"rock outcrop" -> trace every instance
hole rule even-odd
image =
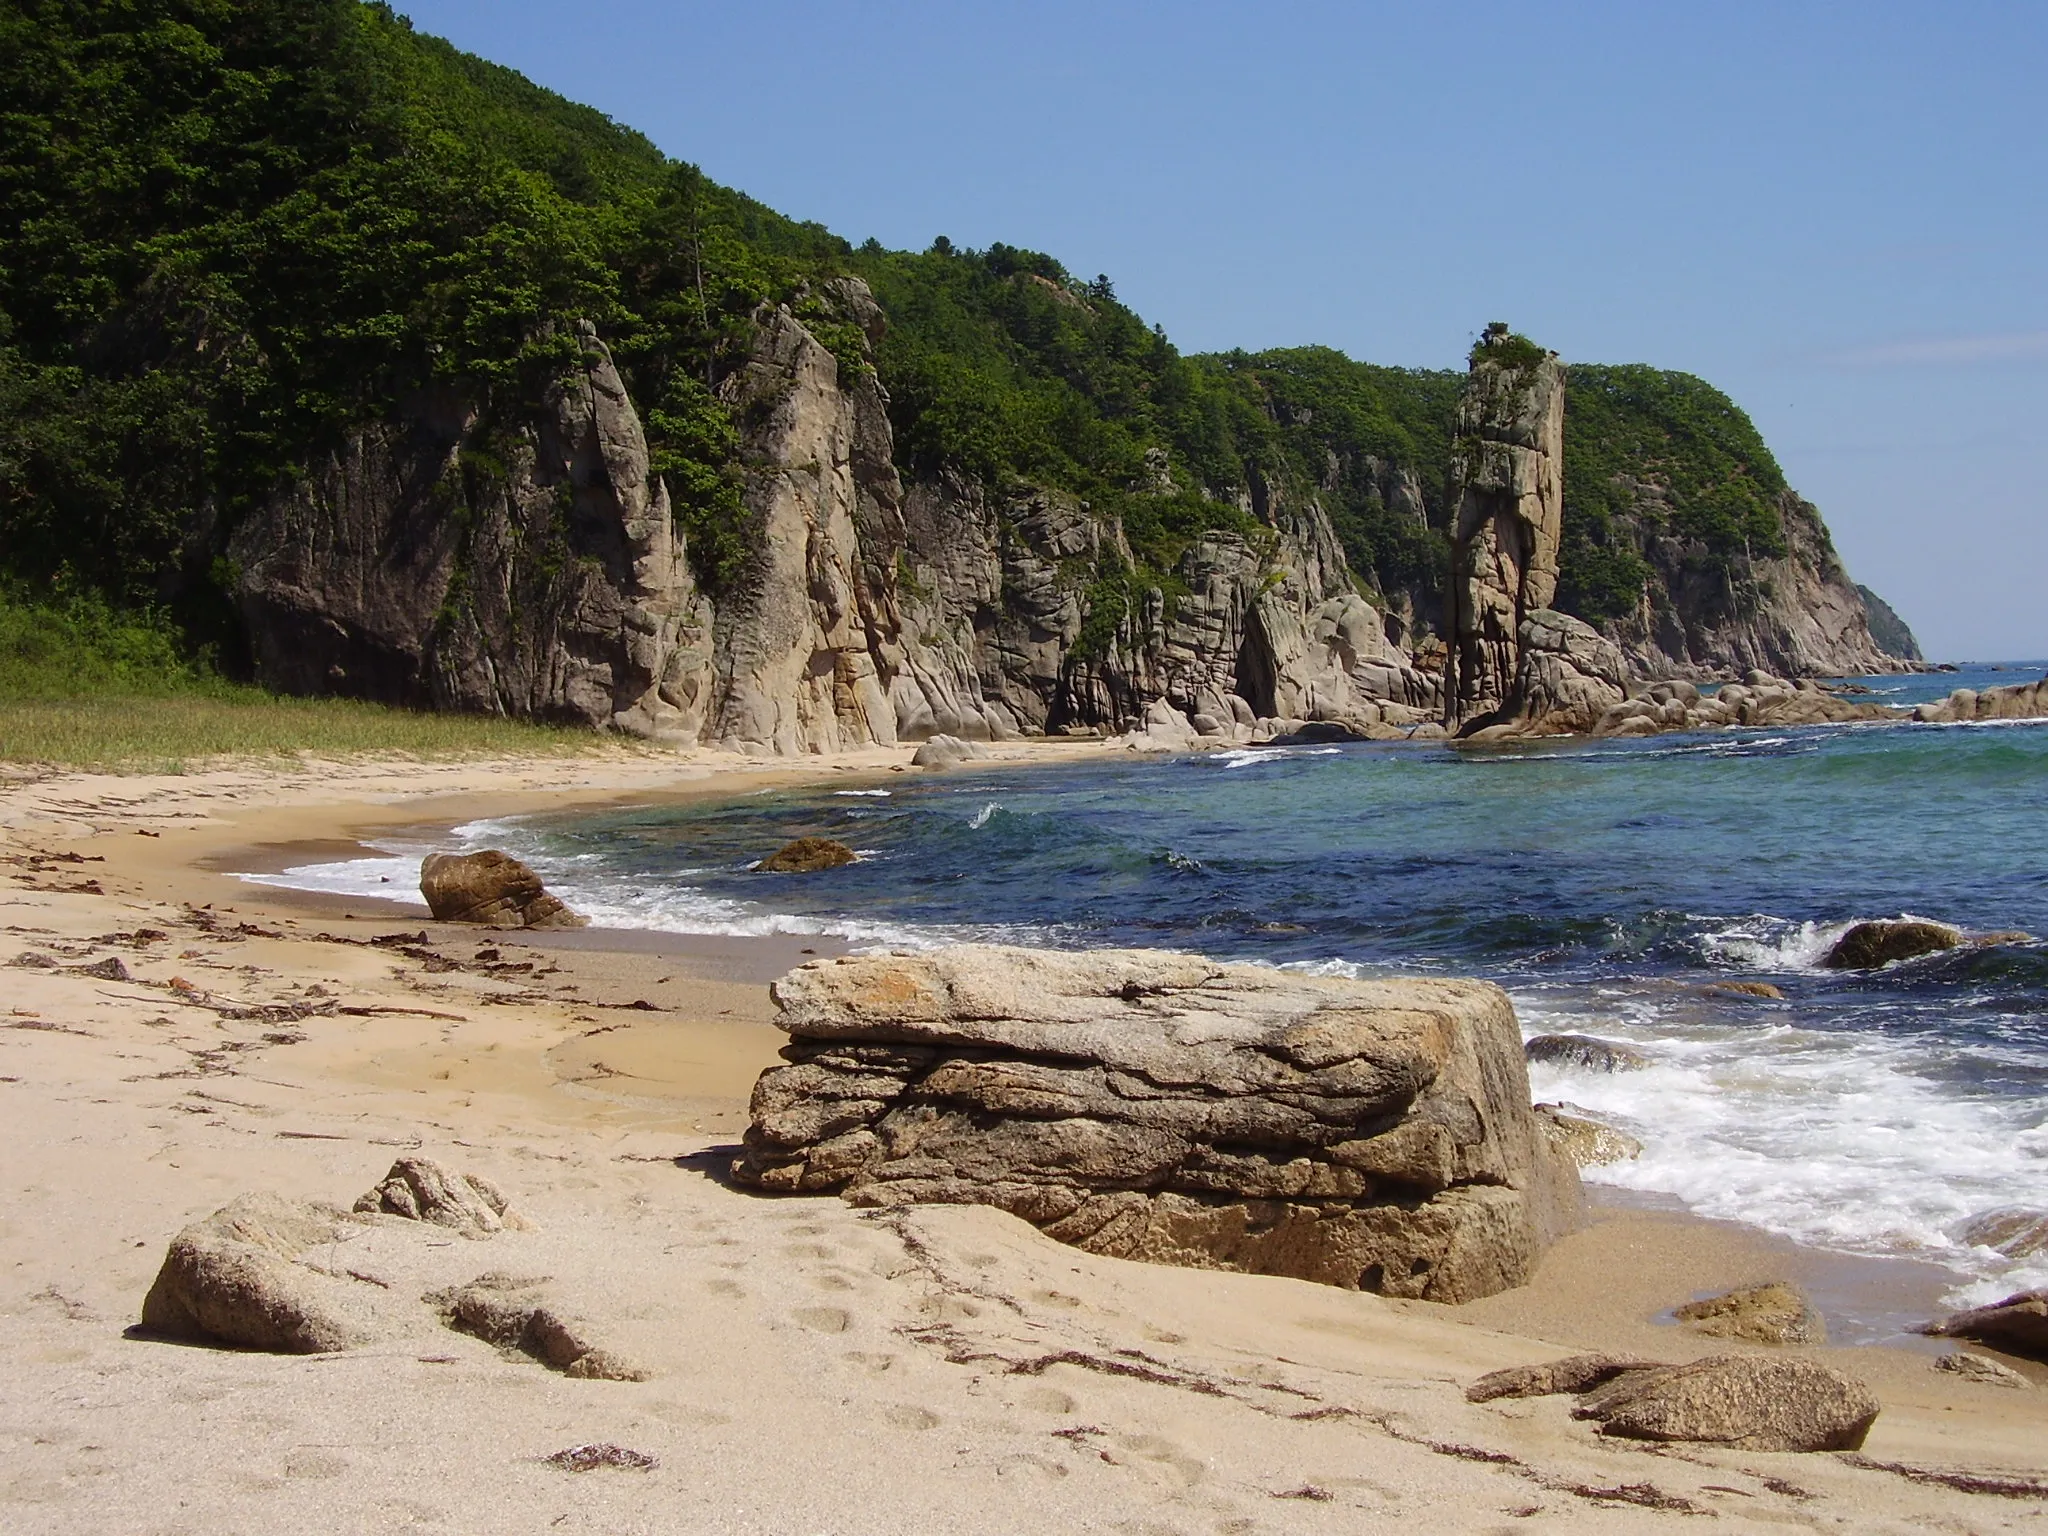
[[[1635,1138],[1584,1113],[1574,1113],[1563,1105],[1546,1103],[1533,1106],[1540,1128],[1554,1153],[1579,1168],[1632,1160],[1640,1156],[1643,1144]]]
[[[1291,1276],[1455,1303],[1519,1284],[1576,1205],[1576,1173],[1548,1151],[1531,1111],[1518,1033],[1505,995],[1487,984],[1426,980],[1368,982],[1304,976],[1150,950],[1063,953],[967,945],[930,954],[852,957],[804,965],[775,984],[787,1064],[762,1074],[736,1179],[769,1191],[840,1193],[857,1204],[966,1203],[997,1205],[1092,1253]]]
[[[326,1353],[358,1347],[389,1333],[386,1297],[380,1287],[315,1267],[308,1259],[346,1235],[346,1223],[339,1210],[252,1193],[178,1233],[142,1306],[141,1327],[162,1335],[282,1353]]]
[[[1734,1338],[1772,1345],[1818,1345],[1826,1343],[1825,1321],[1796,1288],[1780,1282],[1742,1288],[1674,1308],[1673,1316],[1696,1332],[1715,1337]]]
[[[1942,701],[1916,706],[1911,713],[1913,719],[1924,722],[1943,723],[1996,720],[2048,718],[2048,677],[2031,684],[2009,685],[1982,690],[1957,689]]]
[[[1882,652],[1896,660],[1917,663],[1925,661],[1921,647],[1906,621],[1881,597],[1867,586],[1858,583],[1855,588],[1865,607],[1867,625],[1873,641]]]
[[[2027,1390],[2033,1384],[2017,1371],[1994,1360],[1958,1351],[1940,1356],[1935,1361],[1935,1369],[1971,1382],[2008,1389]]]
[[[1454,429],[1449,498],[1453,543],[1445,697],[1446,723],[1467,731],[1500,723],[1520,689],[1523,623],[1531,614],[1549,609],[1556,591],[1563,502],[1564,369],[1556,359],[1494,325],[1476,346]]]
[[[430,853],[422,862],[420,890],[436,920],[476,924],[496,928],[560,928],[581,926],[587,921],[545,890],[540,877],[521,861],[495,849],[466,855]]]

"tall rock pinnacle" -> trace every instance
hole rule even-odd
[[[1562,467],[1565,390],[1564,367],[1550,354],[1495,322],[1472,351],[1469,377],[1459,406],[1452,447],[1448,503],[1453,512],[1453,557],[1449,604],[1450,651],[1446,679],[1446,723],[1455,730],[1491,723],[1516,692],[1521,623],[1532,611],[1548,609],[1556,590],[1562,513]]]

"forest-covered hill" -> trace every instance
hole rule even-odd
[[[438,514],[459,524],[527,473],[512,461],[543,438],[534,410],[601,347],[617,377],[689,567],[712,651],[726,614],[759,607],[771,532],[760,483],[761,432],[776,403],[744,383],[762,360],[766,319],[780,312],[833,358],[843,393],[871,380],[900,494],[914,514],[921,486],[998,509],[1039,501],[1078,508],[1109,536],[1051,559],[1082,628],[1061,642],[1084,669],[1120,647],[1133,680],[1068,687],[1049,715],[1124,714],[1162,674],[1128,657],[1164,645],[1197,545],[1234,540],[1273,572],[1276,528],[1314,544],[1326,522],[1349,572],[1315,574],[1316,601],[1355,586],[1410,655],[1437,628],[1447,552],[1442,500],[1460,372],[1377,367],[1321,347],[1189,357],[1117,299],[1109,278],[1071,275],[1053,257],[1012,246],[892,252],[787,218],[665,156],[643,137],[357,0],[136,0],[118,7],[5,0],[0,17],[0,570],[19,590],[95,591],[118,605],[160,608],[231,669],[263,668],[276,603],[250,586],[251,527],[309,496],[376,431],[448,418]],[[1840,581],[1826,537],[1739,408],[1701,380],[1639,366],[1570,368],[1561,607],[1609,630],[1649,670],[1773,659],[1724,635],[1785,598],[1788,557]],[[433,684],[430,637],[397,645],[422,668],[417,698],[450,705],[577,716],[578,710]],[[864,587],[926,584],[914,538],[886,562],[866,528]],[[338,664],[304,687],[407,693]],[[966,634],[961,686],[998,663]],[[455,553],[437,579],[467,591],[472,554]],[[954,602],[949,621],[992,635],[997,621]],[[846,277],[863,281],[887,323],[878,324]],[[582,547],[566,513],[558,556]],[[1829,666],[1832,656],[1786,656],[1781,666]],[[428,607],[448,627],[446,589]]]

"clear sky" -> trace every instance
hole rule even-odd
[[[1109,274],[1121,297],[1188,351],[1322,343],[1375,363],[1453,367],[1484,323],[1501,318],[1572,360],[1649,363],[1705,376],[1751,412],[1796,487],[1821,506],[1853,575],[1892,600],[1937,660],[2048,657],[2048,4],[1526,4],[1042,3],[665,3],[661,0],[397,0],[418,25],[600,109],[782,212],[893,247],[1004,242],[1049,251],[1080,275]]]

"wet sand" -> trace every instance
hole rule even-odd
[[[2003,1530],[2048,1523],[2048,1501],[1974,1493],[1824,1456],[1774,1456],[1601,1441],[1554,1398],[1471,1407],[1460,1388],[1483,1370],[1592,1347],[1680,1359],[1737,1348],[1659,1321],[1692,1296],[1769,1278],[1802,1283],[1845,1338],[1889,1341],[1816,1353],[1871,1385],[1886,1406],[1864,1454],[1875,1461],[2028,1478],[2048,1477],[2048,1369],[2027,1392],[1966,1383],[1932,1369],[1936,1347],[1894,1330],[1929,1309],[1940,1281],[1921,1267],[1810,1253],[1741,1227],[1609,1204],[1547,1256],[1531,1286],[1454,1310],[1262,1277],[1164,1269],[1081,1255],[989,1209],[858,1212],[831,1198],[760,1198],[722,1181],[754,1078],[782,1045],[764,983],[830,940],[695,938],[598,930],[512,935],[431,923],[419,908],[253,887],[232,874],[339,856],[382,830],[657,795],[736,793],[810,777],[891,772],[903,754],[804,766],[637,759],[569,764],[343,765],[300,774],[237,768],[156,781],[65,777],[0,790],[0,966],[34,952],[60,969],[0,969],[0,1150],[10,1174],[0,1195],[0,1529],[33,1531],[851,1531],[1068,1529],[1142,1531],[1635,1530],[1718,1516],[1716,1529]],[[409,1149],[492,1177],[538,1230],[369,1254],[414,1291],[492,1270],[545,1276],[654,1376],[638,1383],[572,1381],[444,1329],[337,1357],[285,1358],[183,1347],[125,1335],[172,1233],[248,1189],[349,1203]],[[614,1441],[657,1458],[648,1471],[560,1472],[540,1458],[589,1441]],[[114,956],[129,980],[82,974]]]

